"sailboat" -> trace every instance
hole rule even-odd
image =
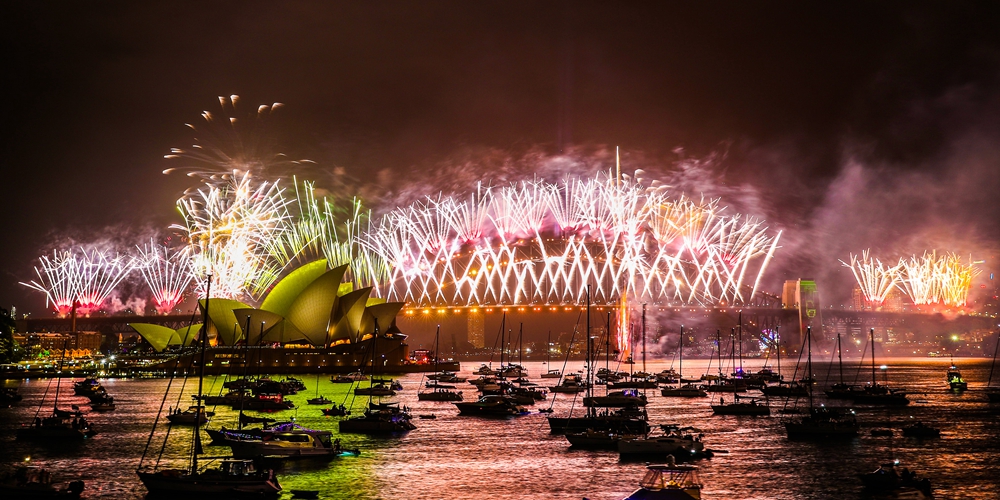
[[[500,367],[496,376],[495,384],[483,383],[480,387],[481,396],[475,401],[463,401],[454,403],[460,415],[471,416],[506,417],[528,414],[528,410],[520,404],[512,393],[512,384],[505,380],[505,375],[504,354],[506,350],[506,342],[504,336],[506,325],[506,314],[504,314],[501,324],[499,339],[501,347],[500,356]],[[508,362],[508,366],[519,366],[511,364]],[[532,398],[530,403],[535,403]]]
[[[998,350],[1000,350],[1000,332],[998,332],[997,340],[995,338],[995,349],[991,366],[990,372],[987,383],[987,398],[990,403],[1000,403],[1000,387],[992,387],[992,381]]]
[[[848,384],[844,382],[843,369],[842,354],[841,337],[838,331],[837,338],[838,363],[840,380],[825,391],[827,398],[834,399],[853,399],[854,394],[861,391],[861,388],[855,385]]]
[[[433,390],[425,392],[418,392],[418,400],[425,401],[462,401],[463,397],[461,391],[455,391],[455,386],[445,384],[441,383],[440,377],[435,377],[434,382],[427,382],[427,387]],[[434,363],[435,369],[435,375],[441,375],[439,369],[439,358],[440,346],[439,342],[440,328],[438,324],[435,339]]]
[[[84,418],[82,414],[74,405],[72,411],[59,409],[58,405],[62,368],[62,358],[59,364],[59,372],[56,379],[56,388],[51,415],[43,418],[38,416],[41,411],[41,406],[44,402],[44,394],[40,405],[31,423],[19,429],[16,435],[17,439],[24,440],[52,441],[57,442],[81,440],[92,437],[97,434],[92,425]],[[64,343],[63,360],[66,355],[66,343]]]
[[[546,366],[548,367],[547,371],[540,375],[541,378],[561,378],[562,374],[562,370],[551,368],[551,350],[552,346],[551,341],[551,331],[549,331],[547,336],[546,351],[547,358],[546,359]]]
[[[801,384],[795,380],[787,382],[782,379],[781,372],[781,360],[780,335],[774,339],[774,345],[776,348],[776,364],[778,372],[776,377],[777,385],[766,385],[761,388],[761,392],[767,396],[791,397],[806,396],[808,388],[805,384]],[[806,384],[811,384],[811,375],[806,377]]]
[[[193,434],[194,443],[187,467],[178,469],[157,469],[155,465],[151,467],[144,466],[145,450],[136,471],[137,475],[151,495],[158,496],[194,495],[195,496],[229,496],[237,494],[255,495],[276,498],[281,489],[273,470],[256,470],[252,460],[222,459],[217,467],[200,469],[198,456],[201,452],[200,421],[195,418]],[[202,395],[206,347],[208,340],[209,300],[211,285],[211,274],[207,283],[201,336],[200,362],[198,366],[198,401]],[[155,422],[150,434],[150,442],[155,429]]]
[[[872,381],[860,390],[853,393],[853,402],[861,404],[881,404],[904,405],[908,404],[909,400],[906,395],[905,391],[891,388],[887,385],[878,384],[876,378],[875,355],[874,328],[870,328],[870,341],[872,349],[872,363],[871,367],[872,375]]]
[[[325,405],[330,404],[333,402],[324,396],[326,395],[319,395],[320,376],[317,372],[316,381],[316,392],[314,397],[307,400],[307,404],[314,405]]]
[[[412,417],[406,408],[400,408],[399,404],[394,402],[389,403],[373,402],[373,398],[377,394],[369,393],[368,406],[363,415],[338,421],[340,433],[385,434],[393,435],[407,432],[417,428],[411,421]],[[372,353],[372,375],[374,380],[377,363],[377,342],[380,335],[378,323],[376,319],[370,345]]]
[[[692,383],[688,383],[676,387],[666,386],[661,390],[661,394],[666,397],[703,397],[707,396],[707,392]],[[684,329],[683,325],[680,326],[680,337],[678,355],[678,381],[682,378],[683,361]]]
[[[547,416],[551,434],[562,434],[590,430],[634,434],[647,434],[650,428],[645,410],[634,405],[612,410],[606,408],[600,412],[593,406],[587,407],[585,416],[574,417],[570,415],[565,417]],[[590,287],[588,284],[586,299],[586,325],[585,338],[587,351],[585,365],[587,379],[585,383],[586,397],[592,397],[593,378],[594,376],[593,365],[596,357],[593,350],[593,340],[591,336],[590,313]]]
[[[838,409],[823,406],[817,407],[813,405],[813,383],[807,384],[809,400],[809,415],[796,419],[789,420],[784,423],[789,439],[804,438],[820,439],[854,437],[858,435],[859,426],[853,412],[846,413]],[[811,356],[811,327],[807,327],[807,369],[806,379],[811,379],[813,375]]]

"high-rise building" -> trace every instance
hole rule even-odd
[[[467,339],[470,344],[477,349],[481,349],[485,347],[485,331],[484,316],[482,312],[477,310],[471,310],[467,316]]]

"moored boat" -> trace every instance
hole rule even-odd
[[[76,480],[65,483],[53,482],[50,473],[43,468],[32,466],[22,466],[0,477],[0,497],[12,499],[79,498],[84,488],[84,481]]]
[[[507,417],[527,414],[529,411],[522,406],[517,404],[511,397],[502,395],[486,395],[481,397],[477,401],[465,402],[458,402],[454,403],[461,415],[484,416],[494,416]]]
[[[639,484],[639,488],[623,500],[701,500],[702,484],[697,474],[697,467],[690,465],[676,464],[670,457],[665,464],[647,465],[647,471]]]

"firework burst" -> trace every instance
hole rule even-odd
[[[684,198],[671,202],[662,188],[648,189],[636,182],[597,177],[592,179],[567,179],[556,185],[541,180],[525,181],[498,188],[480,187],[466,200],[442,196],[419,201],[386,214],[364,237],[364,245],[388,264],[389,281],[380,291],[386,298],[422,305],[448,304],[469,305],[559,303],[582,303],[588,283],[592,285],[594,302],[617,305],[623,298],[656,302],[711,304],[746,302],[752,296],[768,260],[777,247],[778,236],[770,236],[763,224],[749,217],[723,215],[715,202],[694,203]]]
[[[166,314],[175,308],[182,300],[185,292],[194,276],[188,254],[182,250],[171,250],[168,246],[156,244],[151,240],[148,245],[137,247],[137,259],[136,266],[150,290],[156,305],[156,310],[161,314]]]
[[[127,277],[133,267],[132,258],[95,249],[90,250],[80,247],[73,250],[54,251],[52,258],[44,256],[39,259],[40,265],[34,268],[39,280],[21,284],[42,292],[46,295],[47,305],[51,305],[59,316],[65,316],[72,310],[75,304],[78,312],[85,316],[100,310],[117,285]]]
[[[901,278],[902,265],[889,266],[876,259],[871,258],[867,249],[860,256],[850,255],[850,263],[840,261],[843,265],[851,269],[867,304],[873,309],[879,307],[884,303],[890,292],[900,284]]]

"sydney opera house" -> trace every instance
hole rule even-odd
[[[404,304],[370,296],[372,288],[355,289],[350,283],[343,283],[347,265],[328,269],[326,260],[318,260],[297,269],[276,284],[257,309],[235,300],[213,298],[208,301],[207,328],[211,347],[206,351],[205,373],[242,375],[247,366],[256,372],[273,373],[347,372],[371,365],[374,354],[378,371],[396,372],[409,370],[406,336],[397,329],[395,319]],[[183,351],[194,344],[202,328],[201,322],[177,330],[151,323],[129,323],[131,327],[158,352]],[[197,351],[188,349],[182,356],[173,356],[154,368],[159,369],[187,369],[198,363]],[[200,303],[203,314],[206,304],[203,298]]]

